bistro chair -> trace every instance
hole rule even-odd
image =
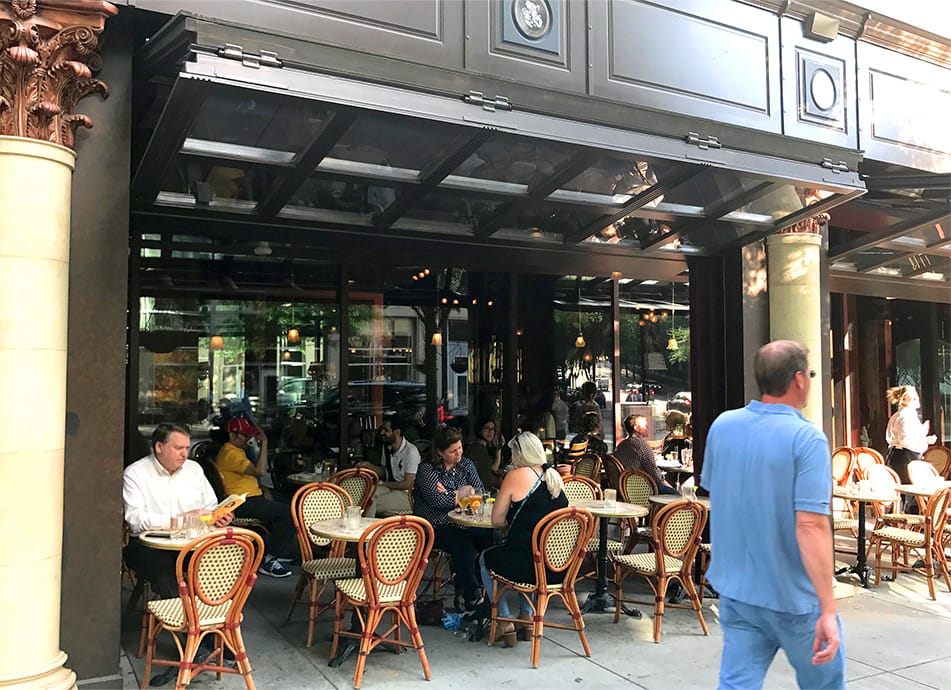
[[[371,469],[359,467],[339,471],[332,475],[329,481],[343,488],[351,497],[354,505],[361,506],[364,516],[373,502],[379,482],[379,475]]]
[[[893,581],[897,576],[898,570],[914,570],[913,566],[906,565],[909,559],[905,557],[904,562],[900,564],[896,552],[908,548],[920,553],[925,564],[925,570],[931,599],[936,600],[934,584],[935,566],[939,567],[950,592],[951,592],[951,580],[948,573],[948,565],[944,551],[945,529],[949,500],[951,500],[951,487],[938,490],[928,499],[920,531],[895,527],[885,527],[872,531],[869,549],[875,548],[875,586],[880,583],[882,567],[881,560],[882,551],[886,548],[891,548],[892,574]]]
[[[214,531],[192,541],[181,550],[176,561],[176,575],[180,598],[148,601],[148,644],[141,688],[148,688],[153,664],[179,668],[176,688],[186,687],[195,675],[203,671],[214,671],[219,681],[222,673],[242,674],[249,690],[254,690],[251,668],[241,631],[242,610],[255,582],[264,551],[263,539],[253,531],[235,528]],[[156,658],[156,639],[163,630],[172,633],[179,659]],[[214,637],[213,653],[201,663],[193,663],[201,641],[209,635]],[[233,653],[238,668],[225,667],[223,657],[224,647]]]
[[[834,483],[839,486],[846,486],[852,479],[855,467],[855,453],[851,447],[838,447],[832,451],[831,462],[832,460],[832,475]]]
[[[872,448],[866,447],[854,447],[855,461],[854,469],[856,475],[859,480],[866,479],[868,467],[875,464],[884,465],[885,461],[881,453]]]
[[[941,477],[947,480],[951,474],[951,449],[945,446],[937,445],[929,448],[923,453],[923,459],[933,465]]]
[[[336,580],[335,617],[331,659],[336,655],[340,637],[359,639],[359,649],[354,676],[354,687],[359,689],[369,653],[380,644],[390,644],[399,648],[412,647],[418,652],[426,680],[430,680],[431,674],[415,614],[415,604],[418,586],[427,563],[434,539],[434,531],[429,522],[416,516],[402,515],[382,519],[366,529],[360,538],[357,547],[361,577]],[[362,629],[358,632],[343,629],[347,609],[353,609]],[[388,611],[391,615],[389,626],[381,632],[377,629]],[[409,632],[411,642],[403,641],[400,636],[402,626]]]
[[[573,475],[584,477],[600,483],[601,469],[601,459],[597,454],[591,453],[586,453],[576,460],[571,462]]]
[[[490,571],[494,586],[488,644],[492,645],[496,638],[499,620],[517,625],[524,623],[523,619],[498,617],[498,602],[505,592],[510,590],[525,598],[533,611],[533,625],[531,659],[532,668],[538,668],[540,643],[544,633],[546,614],[551,597],[559,596],[572,617],[572,625],[548,623],[549,627],[577,630],[586,656],[590,657],[591,653],[584,631],[584,623],[575,589],[575,583],[585,555],[587,544],[593,539],[597,519],[589,512],[572,506],[554,511],[543,518],[534,528],[531,541],[535,574],[534,583],[514,582]],[[549,573],[563,573],[563,580],[559,583],[549,583]]]
[[[935,483],[940,482],[942,478],[937,469],[929,462],[922,460],[916,460],[908,463],[907,470],[909,478],[911,484],[928,486]],[[918,505],[919,513],[924,514],[927,501],[927,497],[915,496]]]
[[[604,497],[601,487],[594,481],[588,477],[575,475],[568,475],[563,477],[565,494],[570,502],[596,500],[600,500]]]
[[[649,496],[658,494],[657,483],[653,477],[641,470],[635,469],[628,469],[623,472],[620,478],[619,492],[624,502],[640,506],[652,511],[653,507],[649,500]],[[628,520],[629,526],[628,539],[624,549],[624,553],[630,553],[642,537],[650,538],[651,532],[649,525],[643,525],[644,518],[632,518]]]
[[[679,581],[688,594],[691,607],[695,610],[704,634],[708,632],[692,576],[692,568],[700,545],[701,535],[707,520],[708,510],[704,504],[698,501],[679,500],[662,507],[654,516],[652,523],[653,553],[624,554],[611,556],[618,571],[616,578],[616,602],[614,622],[618,623],[622,603],[629,600],[623,599],[622,582],[631,573],[642,575],[648,582],[654,592],[654,617],[653,634],[655,642],[659,642],[668,583],[675,579]],[[680,609],[688,605],[667,604]]]
[[[620,461],[615,455],[609,453],[604,456],[602,463],[602,468],[604,472],[604,477],[608,488],[612,488],[616,490],[620,493],[620,478],[624,471],[624,467]]]
[[[572,464],[583,457],[588,448],[588,441],[586,438],[585,440],[571,443],[566,454],[566,459],[567,463]]]
[[[309,588],[309,602],[307,647],[311,647],[313,640],[315,620],[324,611],[332,607],[332,601],[322,606],[318,602],[324,591],[333,580],[353,576],[356,572],[356,559],[344,557],[345,543],[315,536],[308,529],[314,522],[343,517],[346,507],[353,504],[348,493],[339,486],[325,482],[305,484],[296,491],[292,498],[290,507],[302,559],[298,583],[284,625],[289,624],[295,608],[302,596],[305,588]],[[325,556],[315,556],[314,546],[327,551]]]

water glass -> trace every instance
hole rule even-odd
[[[344,520],[345,529],[358,529],[361,524],[362,509],[358,506],[348,506],[345,511]]]
[[[184,516],[180,515],[171,515],[169,520],[170,536],[173,538],[181,538],[184,536],[185,526]]]
[[[194,539],[201,536],[204,530],[204,526],[197,511],[193,511],[186,514],[184,522],[184,527],[185,537],[189,539]]]
[[[692,449],[686,448],[681,451],[681,457],[683,465],[688,467],[692,466]]]
[[[605,508],[610,509],[614,509],[616,506],[617,498],[617,494],[615,489],[605,489],[604,494],[604,504]]]

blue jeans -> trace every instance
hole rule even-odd
[[[478,560],[482,581],[485,588],[487,596],[490,600],[494,595],[494,590],[495,584],[490,575],[488,570],[485,565],[483,556],[481,553]],[[504,618],[513,618],[505,595],[499,598],[498,609],[498,616]],[[525,596],[518,594],[518,600],[520,613],[532,615],[532,610]]]
[[[791,666],[795,669],[799,688],[818,689],[845,689],[845,671],[844,640],[841,620],[837,616],[840,645],[833,660],[823,665],[812,665],[813,644],[818,611],[805,614],[790,614],[744,603],[721,596],[719,601],[721,626],[724,639],[718,687],[722,690],[761,688],[768,669],[778,649],[783,649]]]

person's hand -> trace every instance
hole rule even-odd
[[[437,481],[436,487],[439,492],[446,493],[447,491],[445,487],[441,482],[442,481]]]
[[[259,431],[255,436],[257,442],[259,447],[264,448],[267,444],[267,436],[263,431]]]
[[[813,665],[821,665],[829,662],[834,659],[840,644],[838,625],[835,613],[820,614],[816,624],[812,661]]]
[[[929,446],[935,444],[937,440],[937,436],[933,434],[931,435],[926,436],[926,441]]]
[[[213,525],[217,528],[223,528],[228,526],[232,522],[234,517],[232,513],[227,513],[217,520]]]

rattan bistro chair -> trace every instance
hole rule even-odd
[[[255,689],[241,631],[242,610],[254,584],[264,551],[264,543],[260,536],[251,530],[229,528],[216,531],[193,540],[180,551],[176,563],[176,575],[180,598],[148,601],[148,644],[141,688],[148,688],[153,664],[179,668],[176,688],[186,687],[195,675],[203,671],[214,671],[219,680],[222,672],[242,675],[249,690]],[[155,658],[156,639],[163,630],[172,634],[178,653],[178,660]],[[194,659],[200,643],[208,635],[214,636],[214,652],[200,664],[195,664]],[[224,647],[234,654],[237,668],[225,667],[223,661]],[[184,647],[180,638],[184,636]]]
[[[938,472],[944,479],[948,479],[951,474],[951,448],[944,446],[937,445],[929,448],[923,453],[923,459],[933,465]]]
[[[939,568],[951,593],[951,580],[948,573],[948,565],[944,550],[944,531],[948,516],[947,512],[951,494],[951,488],[944,488],[937,491],[929,498],[920,531],[895,527],[884,527],[873,531],[870,540],[869,550],[874,548],[875,558],[875,586],[879,584],[882,570],[881,557],[884,548],[890,548],[892,553],[892,577],[895,578],[899,569],[910,570],[915,568],[899,563],[898,551],[908,548],[919,551],[924,562],[930,597],[936,599],[934,584],[935,568]]]
[[[572,506],[551,512],[536,524],[532,536],[532,548],[535,571],[535,583],[526,583],[510,581],[490,571],[494,585],[494,594],[492,598],[491,621],[488,644],[492,645],[496,637],[499,621],[511,622],[517,625],[524,622],[520,619],[498,617],[498,601],[509,589],[526,598],[534,613],[531,658],[532,668],[538,668],[540,643],[544,633],[546,612],[551,598],[555,596],[560,597],[571,615],[573,625],[567,625],[548,623],[549,627],[564,629],[575,629],[578,633],[586,656],[590,657],[591,653],[584,631],[584,623],[574,586],[586,551],[586,546],[594,534],[597,519],[589,512]],[[563,582],[555,584],[548,584],[548,571],[564,574]]]
[[[566,455],[566,460],[569,464],[573,464],[584,456],[588,448],[588,441],[586,438],[585,440],[571,443],[568,448]]]
[[[309,526],[315,522],[342,517],[347,506],[352,505],[351,498],[347,492],[335,484],[318,482],[302,486],[293,496],[291,502],[291,512],[295,527],[302,560],[300,576],[284,624],[289,622],[305,588],[309,588],[309,601],[307,647],[312,646],[315,620],[322,612],[332,607],[332,601],[320,607],[319,598],[330,583],[337,578],[352,577],[356,572],[356,559],[344,557],[345,543],[318,537],[310,533]],[[327,550],[326,556],[315,556],[314,547]]]
[[[659,642],[668,584],[673,578],[679,581],[689,596],[690,606],[695,610],[704,634],[708,635],[708,629],[702,614],[700,602],[692,577],[692,569],[700,543],[701,534],[707,521],[708,510],[704,504],[698,501],[679,500],[662,507],[654,516],[652,524],[653,553],[611,555],[618,571],[616,578],[616,593],[615,624],[619,619],[622,602],[629,601],[622,598],[622,587],[624,579],[631,573],[642,575],[647,580],[655,594],[653,634],[655,642]],[[668,604],[674,607],[685,609],[686,605]]]
[[[587,452],[578,459],[572,462],[572,469],[571,474],[590,479],[600,485],[601,469],[602,463],[600,457],[596,454]]]
[[[652,510],[653,506],[649,500],[649,496],[658,494],[658,488],[655,479],[645,472],[637,469],[628,469],[623,472],[619,482],[620,486],[619,490],[623,501]],[[649,525],[644,525],[639,518],[628,518],[629,529],[627,542],[624,547],[624,553],[630,553],[641,538],[650,538],[651,532]]]
[[[373,502],[379,482],[379,475],[372,470],[362,467],[343,470],[337,472],[330,477],[330,482],[343,488],[352,498],[353,504],[361,507],[365,516]]]
[[[379,520],[361,534],[357,547],[361,577],[335,580],[336,591],[334,632],[330,658],[336,656],[340,636],[359,639],[359,649],[354,676],[354,688],[360,687],[368,655],[377,646],[384,643],[402,647],[412,647],[418,652],[426,680],[430,680],[431,674],[415,615],[416,592],[434,542],[434,532],[430,523],[420,517],[401,515]],[[362,627],[360,632],[343,630],[346,609],[354,609]],[[387,611],[392,615],[390,626],[381,632],[378,628]],[[406,628],[412,641],[403,641],[400,636],[401,626]]]

